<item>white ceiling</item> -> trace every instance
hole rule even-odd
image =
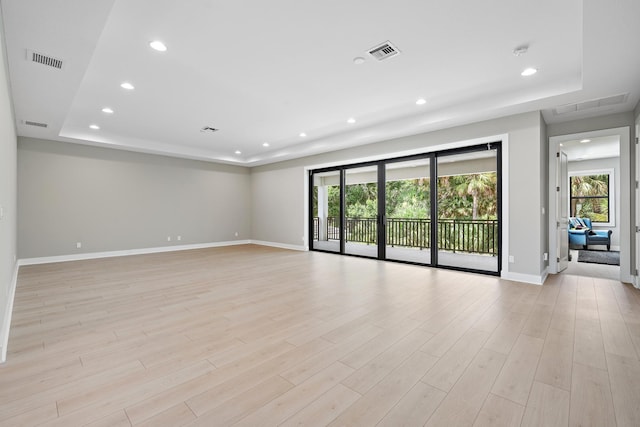
[[[565,141],[561,142],[561,150],[565,152],[569,161],[577,161],[616,157],[620,157],[620,139],[619,135],[611,135],[613,136],[594,137]]]
[[[417,0],[375,1],[353,0],[191,1],[147,0],[1,0],[12,92],[19,135],[252,166],[528,111],[542,110],[548,123],[632,110],[640,98],[640,1],[558,0],[519,1],[493,0],[489,2]],[[380,63],[367,54],[368,50],[389,39],[402,53]],[[61,71],[26,60],[27,49],[64,60]],[[612,105],[585,104],[559,115],[554,108],[624,94],[623,102]],[[169,47],[164,54],[151,49],[147,43],[158,38]],[[540,71],[527,79],[519,74],[528,66]],[[523,44],[529,47],[527,54],[516,56],[512,51]],[[47,128],[24,125],[24,120],[48,124]],[[136,89],[128,92],[118,85],[130,81]],[[214,133],[199,132],[205,125],[220,129]],[[100,112],[105,105],[116,111],[111,115]],[[354,65],[354,57],[366,58],[364,64]],[[426,98],[426,105],[415,105],[418,98]],[[90,124],[100,125],[100,130],[89,129]]]

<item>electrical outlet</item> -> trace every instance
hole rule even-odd
[[[169,235],[167,238],[168,243],[169,242],[171,241],[171,237]]]
[[[179,241],[181,241],[181,237],[179,234],[177,237],[178,242]]]
[[[77,242],[76,244],[76,248],[80,248],[82,247],[82,243],[81,242]]]
[[[0,219],[1,221],[4,217],[4,207],[2,206],[0,206]]]
[[[237,232],[235,232],[235,237],[238,237],[239,233]]]
[[[508,259],[509,263],[514,263],[515,261],[515,259],[513,255],[509,255]]]
[[[543,255],[543,260],[546,261],[548,260],[548,253],[545,252]]]

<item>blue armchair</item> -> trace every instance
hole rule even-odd
[[[568,231],[569,235],[569,243],[575,245],[581,245],[583,249],[587,249],[589,245],[606,245],[608,251],[610,250],[611,244],[611,238],[612,230],[592,230],[592,221],[588,218],[575,218],[571,217]]]

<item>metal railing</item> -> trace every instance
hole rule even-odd
[[[497,255],[498,249],[498,220],[468,220],[446,219],[438,219],[438,245],[439,249],[448,250],[454,252],[460,252],[486,254]]]
[[[416,247],[420,249],[430,248],[430,227],[431,221],[427,219],[401,218],[387,218],[386,235],[387,245],[391,246],[412,247]]]
[[[327,236],[328,240],[340,240],[340,236],[339,219],[338,217],[328,217],[327,220]]]
[[[437,225],[438,249],[447,251],[496,255],[498,251],[498,220],[475,220],[439,219]],[[409,218],[388,218],[386,225],[386,235],[387,245],[392,246],[409,247],[423,249],[431,247],[430,236],[431,221],[427,219]],[[377,218],[357,218],[347,217],[345,223],[345,241],[370,244],[377,244]],[[328,217],[325,231],[327,240],[340,240],[339,217]],[[318,240],[320,229],[320,218],[314,217],[314,240]]]
[[[372,244],[377,244],[377,218],[367,218],[363,217],[357,218],[353,218],[347,217],[345,226],[346,230],[346,237],[345,241]]]

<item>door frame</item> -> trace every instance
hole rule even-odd
[[[631,270],[635,262],[631,257],[631,225],[636,219],[632,216],[631,195],[631,183],[635,181],[631,176],[631,162],[636,162],[630,156],[630,129],[629,126],[555,136],[549,138],[549,180],[548,216],[549,234],[549,261],[548,272],[552,274],[558,274],[556,225],[557,217],[555,184],[557,171],[556,156],[560,143],[572,140],[613,135],[619,136],[620,152],[620,251],[620,281],[630,283],[634,280]]]
[[[555,260],[557,264],[556,269],[559,272],[564,270],[568,267],[568,263],[570,252],[568,240],[568,235],[569,203],[568,203],[570,192],[569,184],[568,157],[564,151],[557,147],[556,151],[556,175],[555,184],[557,187],[555,190],[556,210],[555,208],[556,218],[555,224],[556,228],[555,236],[559,237],[563,231],[565,233],[566,257],[564,252],[557,254],[562,246],[557,237],[555,246],[556,250],[556,256]],[[562,200],[567,201],[563,211],[562,208],[557,206],[557,202]],[[563,158],[566,163],[565,166],[564,176],[562,176],[562,167],[558,168],[563,162]],[[564,226],[560,223],[564,220]],[[565,215],[561,215],[564,211]]]

